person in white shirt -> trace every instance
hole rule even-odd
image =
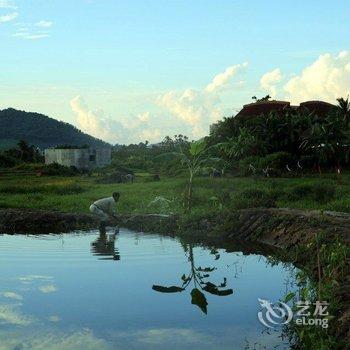
[[[112,196],[112,197],[103,198],[96,201],[89,207],[90,212],[99,218],[100,222],[100,232],[101,230],[105,231],[105,229],[106,223],[112,220],[115,221],[116,219],[116,204],[118,201],[120,197],[120,193],[116,192],[114,192]]]

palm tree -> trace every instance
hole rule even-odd
[[[337,99],[338,103],[338,108],[340,111],[343,117],[343,121],[345,122],[346,126],[348,126],[350,122],[350,106],[349,95],[346,99],[342,98],[339,98]]]

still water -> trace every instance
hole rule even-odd
[[[0,235],[0,350],[42,350],[167,349],[269,349],[277,345],[277,349],[285,349],[289,346],[284,344],[278,332],[265,332],[257,317],[257,313],[260,309],[258,298],[279,301],[293,285],[295,273],[292,268],[281,264],[271,266],[265,257],[258,255],[244,255],[239,249],[230,251],[181,242],[177,239],[156,235],[147,235],[122,229],[117,236],[110,234],[101,237],[98,232],[40,236]]]

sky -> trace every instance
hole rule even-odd
[[[192,140],[208,135],[210,124],[227,116],[234,115],[244,104],[252,102],[251,97],[269,94],[275,99],[288,100],[295,104],[312,98],[336,103],[336,98],[350,94],[350,2],[346,0],[295,0],[291,1],[259,0],[178,0],[0,0],[0,109],[11,107],[23,110],[38,112],[74,125],[83,131],[109,142],[123,144],[145,141],[158,142],[168,135],[185,134]]]

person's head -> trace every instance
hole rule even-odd
[[[114,192],[112,195],[116,203],[119,199],[120,195],[120,193],[119,192]]]

